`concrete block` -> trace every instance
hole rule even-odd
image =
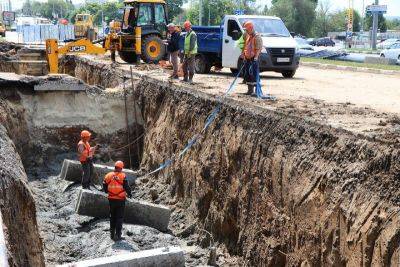
[[[397,61],[397,59],[384,58],[380,57],[368,57],[368,55],[365,59],[365,63],[372,64],[377,64],[392,65],[396,65]]]
[[[163,232],[167,231],[171,213],[171,211],[168,207],[141,201],[126,199],[124,222],[134,224],[145,225],[156,229]],[[76,213],[81,215],[102,218],[109,218],[109,204],[106,193],[81,189],[79,193],[75,209]]]
[[[64,159],[60,175],[61,178],[72,182],[81,182],[82,174],[81,164],[79,161]],[[94,168],[93,183],[101,185],[106,174],[114,170],[114,168],[110,166],[102,165],[98,164],[94,164]],[[126,175],[128,181],[130,185],[134,184],[137,177],[136,173],[129,169],[123,169],[123,171]]]
[[[184,254],[183,250],[179,247],[164,247],[154,249],[122,254],[117,255],[108,257],[104,257],[61,265],[58,267],[129,267],[133,266],[148,267],[169,267],[167,266],[176,267],[185,266]]]

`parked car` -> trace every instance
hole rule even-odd
[[[327,37],[323,37],[325,38],[320,38],[316,40],[314,46],[326,46],[324,47],[330,46],[334,47],[335,45],[335,43],[331,38]]]
[[[299,49],[306,50],[314,50],[313,46],[308,43],[304,38],[296,37],[294,38],[296,42]]]
[[[377,43],[377,48],[380,49],[387,49],[393,45],[394,44],[398,42],[400,42],[400,39],[393,38],[389,38],[391,39],[388,39],[378,44]]]
[[[388,58],[393,59],[400,60],[400,42],[399,42],[392,44],[389,48],[381,51],[380,56],[384,58]]]

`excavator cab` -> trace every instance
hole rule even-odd
[[[165,57],[166,49],[162,39],[166,39],[167,33],[167,19],[166,4],[164,0],[125,0],[124,3],[125,4],[122,21],[121,38],[120,48],[118,49],[121,59],[129,63],[133,63],[137,61],[139,55],[144,62],[157,62]]]

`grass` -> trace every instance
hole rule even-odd
[[[326,64],[342,66],[357,67],[367,68],[385,70],[393,70],[400,71],[400,66],[396,65],[373,64],[360,63],[356,62],[351,62],[335,60],[313,58],[312,58],[301,57],[301,61],[305,62],[309,62]]]

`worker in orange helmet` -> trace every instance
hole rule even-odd
[[[115,162],[115,167],[114,171],[107,174],[104,179],[103,186],[104,191],[108,193],[108,197],[110,209],[110,236],[112,240],[117,241],[122,240],[122,227],[124,216],[124,212],[126,196],[130,198],[132,197],[131,193],[131,189],[126,179],[126,175],[122,171],[124,167],[124,163],[120,161]]]
[[[257,83],[257,78],[259,75],[259,61],[258,63],[259,58],[263,45],[262,37],[255,31],[253,21],[248,21],[243,24],[246,31],[242,56],[245,65],[244,68],[244,79],[248,86],[248,90],[246,94],[251,96],[254,92],[254,89]]]
[[[91,178],[93,174],[93,157],[95,152],[98,147],[98,145],[94,146],[96,147],[91,147],[89,143],[91,137],[91,133],[87,130],[83,130],[81,133],[81,139],[78,143],[77,148],[79,160],[81,162],[82,170],[82,188],[86,189],[90,189],[91,179]]]
[[[195,57],[198,51],[197,36],[195,32],[193,31],[191,22],[190,21],[186,21],[183,26],[184,26],[186,33],[184,41],[184,60],[182,66],[184,77],[183,82],[188,82],[193,85],[193,79],[195,72]]]

